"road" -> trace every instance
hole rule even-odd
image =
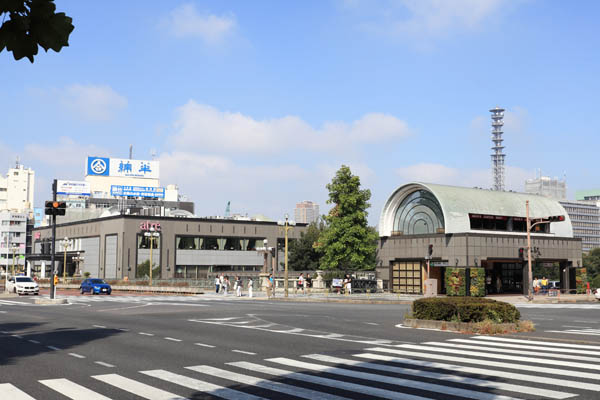
[[[281,399],[374,399],[378,398],[421,399],[425,398],[442,399],[568,398],[597,399],[600,395],[600,335],[592,330],[599,328],[600,305],[561,308],[548,304],[541,308],[521,308],[523,317],[539,324],[536,332],[505,337],[481,337],[437,331],[402,328],[399,324],[408,306],[389,304],[340,304],[254,300],[206,296],[89,296],[69,295],[69,305],[40,306],[32,304],[32,298],[0,298],[0,399],[172,399],[176,398]],[[593,329],[577,333],[566,332],[572,329]]]

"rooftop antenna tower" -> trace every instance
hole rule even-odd
[[[134,145],[130,144],[129,149],[129,159],[133,159],[133,146]]]
[[[504,148],[502,144],[503,124],[504,112],[503,108],[496,107],[489,110],[492,114],[491,116],[492,122],[492,140],[493,144],[491,158],[492,164],[493,186],[493,190],[500,191],[505,191],[504,182],[504,175],[505,167],[504,169],[505,154],[502,152]]]

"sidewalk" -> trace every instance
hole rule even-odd
[[[532,303],[539,304],[549,304],[572,303],[591,303],[598,302],[594,297],[594,295],[578,294],[562,294],[556,297],[545,295],[535,295]],[[519,304],[530,303],[526,295],[514,294],[516,295],[492,295],[487,297],[495,300],[502,301],[513,304]]]

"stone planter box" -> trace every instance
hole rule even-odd
[[[477,323],[469,322],[456,322],[446,321],[428,320],[424,320],[409,318],[405,318],[403,322],[404,326],[415,328],[422,328],[444,330],[446,331],[463,332],[472,330],[472,327]],[[506,328],[507,330],[512,331],[517,330],[517,324],[511,323],[505,323],[503,324],[496,324],[500,327]]]

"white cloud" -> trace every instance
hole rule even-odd
[[[38,164],[43,164],[44,168],[44,172],[57,172],[57,176],[61,178],[76,179],[80,179],[85,169],[86,156],[91,155],[109,155],[109,151],[101,147],[94,145],[86,145],[78,143],[68,137],[60,137],[57,144],[30,143],[25,145],[23,155],[23,163]]]
[[[232,33],[237,25],[233,15],[225,16],[218,16],[206,13],[199,13],[194,4],[188,3],[180,6],[172,10],[168,17],[163,20],[161,25],[169,31],[174,36],[179,38],[190,37],[198,37],[208,44],[214,44],[219,42]]]
[[[406,182],[412,181],[469,187],[475,187],[490,188],[492,185],[492,176],[491,169],[461,169],[433,163],[421,163],[396,169],[397,175]],[[523,192],[525,180],[533,176],[533,171],[528,171],[519,167],[505,166],[505,189]]]
[[[508,9],[515,6],[517,1],[499,0],[390,0],[377,2],[358,0],[347,0],[342,3],[345,9],[354,11],[362,20],[361,25],[365,30],[384,35],[390,35],[394,37],[416,39],[422,44],[430,40],[444,37],[454,32],[480,29],[506,13]]]
[[[115,91],[111,87],[104,85],[85,85],[75,84],[68,86],[62,90],[56,91],[60,104],[66,108],[69,112],[75,113],[77,117],[87,120],[96,121],[107,121],[113,119],[117,113],[127,107],[127,99]]]
[[[339,122],[327,122],[319,129],[314,128],[297,116],[287,116],[265,120],[258,120],[242,114],[219,110],[213,107],[190,101],[178,110],[178,116],[174,125],[173,143],[176,148],[193,148],[217,152],[230,151],[249,153],[272,153],[284,150],[335,151],[344,151],[355,145],[382,142],[389,140],[404,138],[411,133],[405,122],[393,116],[380,113],[370,113],[351,123]]]

